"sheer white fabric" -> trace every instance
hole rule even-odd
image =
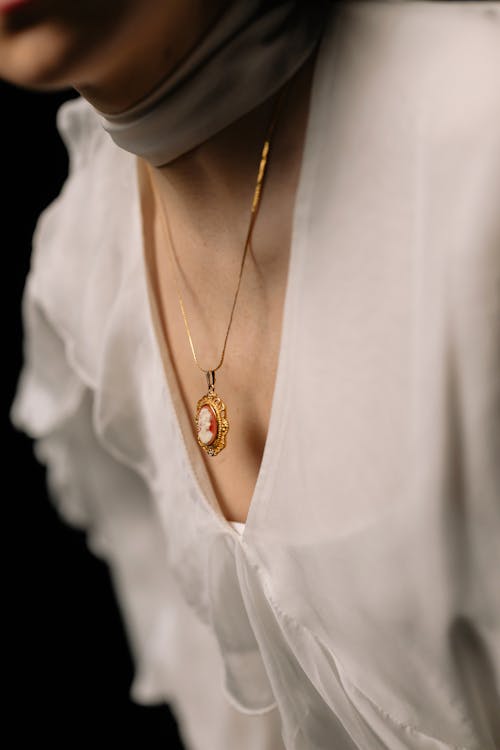
[[[230,521],[231,526],[240,534],[242,534],[245,528],[245,523],[233,521]]]
[[[130,696],[140,704],[166,699],[176,711],[187,747],[195,750],[248,749],[327,750],[493,750],[498,744],[497,694],[500,677],[500,598],[498,594],[500,515],[500,14],[496,3],[365,3],[347,4],[337,24],[326,29],[315,73],[303,166],[297,197],[279,363],[267,442],[246,525],[239,534],[207,497],[190,448],[182,439],[151,314],[142,248],[141,219],[135,157],[115,147],[84,100],[68,101],[58,112],[58,126],[70,153],[70,174],[60,195],[39,219],[24,296],[25,362],[10,415],[14,424],[35,438],[36,456],[48,465],[51,494],[66,521],[87,530],[89,549],[109,562],[137,666]]]

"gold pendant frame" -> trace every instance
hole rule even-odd
[[[214,456],[221,452],[226,445],[226,437],[229,427],[229,423],[226,416],[226,407],[224,403],[214,391],[210,391],[197,402],[196,414],[194,420],[197,433],[197,441],[201,448],[210,456]],[[201,441],[198,436],[198,421],[200,410],[208,405],[215,415],[217,426],[217,435],[214,441],[210,444],[206,444]]]

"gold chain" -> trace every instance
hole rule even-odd
[[[270,145],[276,124],[286,93],[291,82],[291,79],[283,89],[277,101],[262,150],[256,183],[252,200],[251,213],[240,269],[238,281],[225,338],[221,357],[217,366],[208,370],[200,366],[197,359],[183,302],[174,267],[174,281],[190,345],[194,360],[199,369],[206,373],[213,373],[220,368],[223,363],[229,332],[240,287],[244,264],[248,248],[250,244],[255,223],[260,205],[263,184],[270,151]],[[174,244],[168,216],[165,218],[166,211],[160,209],[160,213],[165,236],[168,236],[173,266],[175,266],[173,251]],[[150,180],[157,205],[162,205],[157,192],[149,163],[147,164]]]

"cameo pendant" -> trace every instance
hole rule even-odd
[[[226,415],[226,407],[224,403],[217,394],[214,389],[215,379],[215,371],[207,371],[206,376],[207,378],[208,390],[207,394],[200,398],[197,404],[195,422],[198,443],[209,456],[214,456],[221,452],[226,444],[226,435],[229,428],[229,424]]]

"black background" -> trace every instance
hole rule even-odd
[[[181,749],[175,721],[166,704],[142,707],[128,698],[133,675],[133,664],[107,565],[88,550],[84,532],[71,528],[60,518],[47,495],[44,468],[34,459],[32,441],[11,426],[9,414],[22,362],[23,335],[20,303],[30,260],[32,234],[40,212],[57,196],[67,175],[67,154],[55,126],[55,115],[61,103],[77,94],[71,90],[60,93],[38,93],[17,88],[0,81],[1,191],[1,237],[4,267],[3,286],[7,307],[3,329],[7,342],[4,352],[6,452],[4,484],[3,542],[8,596],[4,598],[3,619],[7,627],[4,684],[8,695],[6,716],[17,745],[24,741],[32,748],[47,742],[52,747],[73,747],[75,742],[95,745],[133,743],[142,748]]]

